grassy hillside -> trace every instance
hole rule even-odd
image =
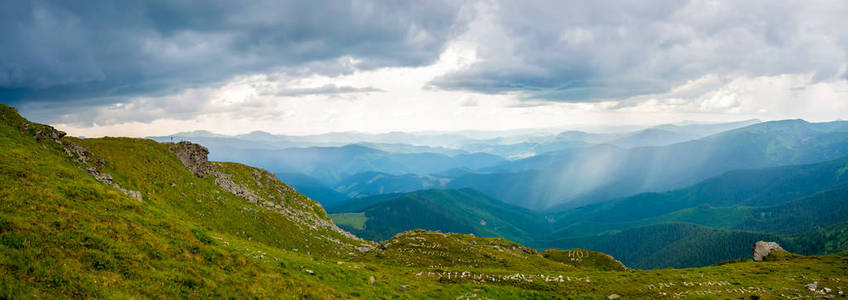
[[[119,138],[70,140],[88,149],[89,160],[96,162],[102,160],[104,164],[95,163],[91,167],[98,172],[111,175],[113,183],[127,189],[139,191],[145,203],[158,206],[182,219],[198,223],[209,229],[242,237],[285,249],[296,249],[307,252],[316,251],[323,254],[344,255],[361,243],[351,239],[332,224],[320,205],[280,182],[271,174],[266,171],[232,163],[211,163],[200,157],[193,163],[214,171],[199,176],[186,168],[175,153],[198,154],[204,150],[195,144],[162,144],[147,140]],[[230,178],[236,192],[223,188],[219,183],[225,177]],[[312,231],[310,236],[302,236],[302,231]],[[255,222],[243,222],[250,218]]]
[[[607,271],[625,271],[629,269],[626,266],[608,254],[589,250],[576,248],[568,250],[548,249],[542,254],[545,258],[560,262],[567,265],[573,266],[580,269]]]
[[[198,178],[181,165],[166,146],[143,140],[119,139],[86,140],[85,144],[92,147],[84,161],[69,143],[82,141],[69,138],[49,127],[27,122],[9,107],[0,105],[0,200],[0,270],[0,297],[8,298],[100,297],[242,297],[293,293],[323,295],[340,293],[312,278],[301,276],[296,268],[282,267],[291,264],[313,265],[314,260],[283,248],[292,247],[330,249],[330,242],[319,238],[314,239],[287,228],[298,227],[294,223],[216,186],[213,178]],[[331,230],[318,230],[316,237],[331,235],[343,244],[333,243],[333,248],[366,244]],[[92,174],[109,170],[113,181],[128,193],[97,180]],[[282,247],[271,248],[256,241],[275,242]],[[308,205],[304,200],[290,197],[290,202]],[[323,255],[337,256],[337,251],[323,251]],[[304,211],[319,219],[324,217],[313,212]],[[279,263],[286,256],[287,264]]]
[[[366,219],[363,230],[345,223],[340,223],[342,227],[363,238],[374,240],[385,240],[401,232],[414,229],[438,230],[446,232],[471,233],[476,235],[490,237],[501,237],[518,241],[527,241],[540,232],[547,230],[548,224],[545,219],[528,210],[508,205],[470,189],[459,190],[426,190],[403,194],[380,195],[352,200],[333,209],[332,211],[363,213]],[[335,220],[345,215],[335,215]]]
[[[473,235],[427,231],[418,229],[401,233],[378,245],[374,250],[359,258],[359,260],[372,261],[411,267],[420,267],[436,269],[452,267],[460,267],[470,269],[506,269],[518,271],[532,271],[536,270],[559,271],[575,270],[574,267],[544,257],[535,250],[510,241],[499,238],[481,238]]]

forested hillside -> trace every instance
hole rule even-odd
[[[340,221],[337,216],[351,216],[335,214],[331,215],[341,227],[363,238],[380,241],[385,240],[401,232],[414,229],[438,230],[448,232],[468,233],[488,237],[501,237],[520,242],[528,241],[539,232],[545,230],[549,225],[547,221],[529,210],[508,205],[471,189],[459,190],[427,190],[410,193],[382,195],[352,200],[329,209],[333,212],[346,213],[360,213],[365,220],[362,228],[357,228],[352,224]]]

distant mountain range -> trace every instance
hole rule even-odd
[[[683,187],[731,170],[761,168],[785,165],[810,163],[836,159],[848,155],[848,122],[810,123],[800,120],[788,120],[761,123],[720,133],[700,139],[664,146],[623,149],[608,145],[602,145],[547,153],[521,160],[513,161],[455,178],[449,185],[450,188],[470,187],[512,204],[533,209],[567,208],[643,192],[662,191]]]
[[[484,175],[483,180],[495,177],[504,177],[499,182],[513,182],[517,185],[526,185],[520,180],[513,181],[513,176],[523,177],[528,174],[514,174],[517,170],[542,169],[552,162],[567,160],[563,155],[596,162],[611,154],[604,151],[628,152],[623,148],[639,145],[663,145],[697,138],[725,130],[757,123],[758,119],[741,122],[710,124],[664,125],[631,132],[601,134],[572,131],[546,135],[539,132],[504,132],[502,137],[483,139],[478,137],[492,136],[496,133],[473,133],[468,136],[451,133],[396,133],[379,134],[337,133],[309,136],[287,136],[258,132],[233,136],[226,136],[204,131],[179,133],[169,136],[150,138],[162,142],[186,139],[206,145],[212,150],[211,159],[240,162],[260,166],[276,173],[300,174],[314,178],[325,186],[352,197],[403,191],[435,187],[432,183],[433,175],[440,178],[440,185],[457,180],[449,187],[454,188],[471,187],[482,190],[499,199],[511,202],[511,192],[498,192],[481,185],[479,175]],[[534,195],[514,204],[538,209],[554,202],[569,201],[584,196],[596,182],[583,182],[586,186],[556,190],[549,186],[536,186]],[[391,183],[389,177],[378,182],[352,182],[359,178],[366,178],[368,172],[378,172],[397,179],[401,183]],[[502,186],[517,193],[526,193],[520,186]],[[324,194],[314,194],[317,200],[324,201]],[[551,177],[546,174],[531,174],[531,177]],[[421,183],[411,183],[412,177],[418,177]],[[534,179],[534,184],[546,185],[538,179]],[[511,163],[504,159],[522,159]],[[606,143],[621,147],[601,146]]]
[[[430,190],[353,199],[328,207],[332,218],[345,229],[367,238],[381,240],[403,231],[416,228],[467,233],[483,236],[504,237],[542,248],[585,248],[612,254],[626,264],[643,268],[700,266],[734,258],[749,250],[751,241],[762,240],[780,241],[795,251],[807,254],[844,251],[848,245],[848,233],[815,233],[824,228],[848,222],[848,157],[827,162],[760,169],[731,171],[688,187],[663,193],[647,193],[611,200],[554,213],[535,212],[503,203],[471,189],[453,190]],[[815,243],[823,240],[832,245],[826,250]]]
[[[470,137],[457,134],[333,134],[305,137],[287,137],[258,132],[237,136],[224,136],[203,132],[185,135],[210,144],[213,159],[256,164],[272,171],[297,190],[324,204],[334,221],[347,230],[370,240],[387,240],[399,232],[419,228],[506,238],[537,247],[582,248],[611,253],[626,264],[642,268],[699,266],[737,257],[749,248],[751,240],[764,239],[780,241],[798,252],[809,254],[840,250],[839,233],[821,231],[848,221],[846,206],[848,191],[848,122],[811,123],[801,120],[760,122],[752,120],[732,123],[663,125],[627,132],[592,133],[568,130],[555,134],[519,134],[490,138]],[[618,247],[622,242],[636,247],[623,253]],[[831,245],[828,251],[812,242],[823,240]],[[692,244],[701,250],[692,253]]]
[[[441,172],[456,168],[466,168],[475,169],[495,165],[505,161],[500,157],[485,153],[463,154],[452,156],[433,153],[392,153],[356,145],[350,145],[341,147],[318,147],[274,149],[248,149],[219,146],[217,150],[218,154],[212,155],[213,159],[224,161],[233,161],[260,166],[277,173],[300,173],[317,179],[326,185],[333,186],[350,176],[363,172],[374,171],[397,175],[406,174],[428,174]]]

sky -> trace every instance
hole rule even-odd
[[[153,136],[200,129],[232,135],[258,130],[279,134],[301,135],[349,131],[365,132],[492,130],[662,124],[687,120],[709,122],[803,118],[809,121],[828,121],[848,118],[848,1],[601,1],[251,1],[249,5],[236,1],[28,1],[0,0],[0,102],[15,106],[26,117],[81,136]]]

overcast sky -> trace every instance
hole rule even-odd
[[[30,1],[0,0],[0,102],[16,106],[26,118],[54,125],[75,135],[149,136],[201,129],[230,134],[259,130],[283,134],[308,134],[341,131],[367,132],[527,128],[671,123],[685,120],[726,121],[759,118],[765,120],[801,118],[814,122],[848,118],[848,1],[452,1],[252,1],[247,5],[238,1]]]

